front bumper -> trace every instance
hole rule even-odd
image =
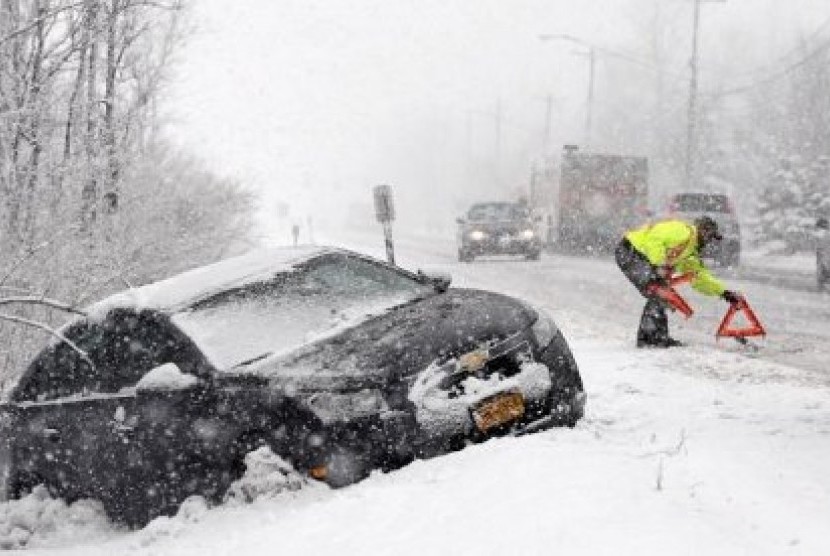
[[[518,236],[507,236],[493,237],[491,236],[481,240],[465,239],[461,247],[462,251],[474,255],[499,254],[531,254],[541,251],[541,241],[539,237],[525,238]]]
[[[583,416],[586,398],[574,361],[558,330],[552,341],[541,350],[533,348],[533,339],[526,333],[519,333],[487,348],[486,363],[472,371],[460,369],[462,361],[470,354],[433,364],[418,377],[410,392],[410,399],[416,407],[416,419],[425,439],[469,438],[475,440],[483,439],[489,436],[535,430],[549,426],[572,425]],[[508,397],[517,393],[521,394],[525,406],[521,417],[504,422],[502,426],[482,428],[476,418],[478,408],[495,398]]]

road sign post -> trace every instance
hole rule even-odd
[[[382,224],[384,233],[387,261],[393,265],[395,264],[394,251],[394,245],[392,237],[392,222],[395,217],[394,207],[391,188],[389,185],[378,185],[373,188],[376,218],[378,222]]]

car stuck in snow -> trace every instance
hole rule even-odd
[[[59,335],[37,355],[0,407],[0,497],[17,498],[43,483],[53,495],[72,501],[83,498],[98,499],[112,518],[135,526],[174,511],[186,497],[197,493],[217,502],[231,483],[243,474],[245,454],[265,445],[306,476],[339,487],[361,479],[374,469],[394,469],[416,458],[437,455],[495,435],[519,434],[557,425],[572,425],[584,414],[585,394],[577,365],[564,338],[548,314],[511,297],[481,290],[449,288],[448,281],[415,273],[342,249],[311,247],[254,252],[117,294],[96,304],[62,328]]]

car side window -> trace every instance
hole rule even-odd
[[[331,255],[320,259],[308,268],[304,274],[306,281],[320,285],[326,291],[334,296],[363,297],[403,294],[417,295],[429,291],[431,288],[411,277],[387,267],[354,257],[339,255]]]
[[[86,321],[75,324],[65,333],[66,337],[87,354],[88,360],[65,342],[58,342],[46,348],[36,357],[13,394],[14,401],[41,401],[93,393],[112,393],[133,385],[145,374],[154,367],[167,362],[176,362],[184,372],[197,373],[198,357],[194,356],[193,349],[174,334],[168,326],[153,315],[125,310],[112,311],[102,322],[92,323]]]

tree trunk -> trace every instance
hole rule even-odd
[[[110,8],[107,19],[106,77],[105,82],[104,140],[107,160],[107,168],[105,190],[105,209],[115,210],[117,206],[118,190],[118,177],[120,172],[116,146],[115,112],[116,80],[118,67],[116,26],[121,7],[119,0],[111,0]]]
[[[98,105],[96,81],[97,77],[97,49],[98,7],[97,0],[85,0],[85,31],[88,57],[87,62],[87,119],[86,134],[84,139],[87,170],[87,175],[82,192],[82,224],[86,230],[93,224],[96,219],[98,192],[98,153],[98,135],[99,131],[98,118]]]

